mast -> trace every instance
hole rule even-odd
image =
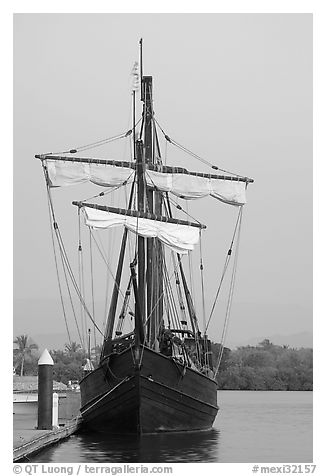
[[[146,277],[147,287],[146,291],[147,313],[148,324],[147,328],[148,344],[152,347],[154,346],[159,327],[163,314],[163,306],[162,293],[163,289],[162,272],[162,248],[159,240],[152,238],[148,238],[146,242],[146,252],[147,260]],[[146,167],[153,167],[155,165],[155,141],[157,140],[153,124],[153,83],[152,76],[142,76],[142,89],[144,106],[143,109],[144,131],[144,141],[145,161]],[[162,204],[161,193],[154,191],[152,187],[147,187],[146,194],[148,211],[158,216],[162,215]]]
[[[144,131],[144,140],[145,162],[147,164],[153,164],[153,141],[152,118],[153,111],[152,108],[152,76],[144,76],[142,79],[142,99],[144,103],[143,109]],[[147,325],[147,336],[148,344],[151,346],[152,339],[153,319],[148,319],[150,315],[152,317],[154,286],[155,288],[154,256],[153,252],[154,240],[153,238],[148,238],[146,244],[146,252],[147,262],[146,277],[147,287],[146,291],[147,313],[148,324]],[[149,213],[154,213],[154,191],[147,188],[147,205]]]
[[[138,256],[137,260],[138,264],[138,301],[139,305],[138,308],[141,315],[141,320],[143,321],[145,317],[145,256],[145,238],[139,236],[137,237],[138,243],[137,249],[138,251]],[[143,144],[142,140],[136,140],[136,163],[137,185],[137,189],[138,195],[137,199],[138,211],[142,213],[145,211],[145,202],[146,186],[144,174],[144,163]]]

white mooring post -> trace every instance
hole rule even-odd
[[[53,393],[53,400],[52,419],[52,424],[53,428],[59,428],[58,419],[58,413],[59,397],[57,393]]]

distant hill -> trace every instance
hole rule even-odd
[[[59,300],[43,298],[36,299],[15,299],[14,304],[14,315],[13,326],[14,337],[23,334],[27,334],[39,346],[40,352],[45,348],[57,350],[58,349],[63,349],[68,340]],[[257,336],[250,336],[249,332],[255,333],[254,328],[250,329],[235,326],[230,332],[225,344],[229,348],[234,349],[239,346],[256,345],[265,339],[269,339],[274,345],[287,345],[293,348],[302,348],[300,347],[312,348],[313,344],[313,333],[308,331],[302,332],[294,332],[290,334],[265,334]],[[69,322],[69,328],[71,335],[71,340],[79,342],[79,340],[74,322]],[[217,332],[211,334],[211,336],[220,336]],[[250,308],[245,308],[247,313],[253,310]],[[102,303],[99,303],[99,310],[103,307]],[[68,300],[64,305],[69,306]],[[253,311],[257,312],[254,307]]]
[[[232,349],[242,346],[252,345],[256,345],[261,342],[265,339],[269,339],[272,344],[279,345],[286,345],[292,348],[303,348],[301,347],[309,348],[313,348],[313,334],[310,332],[301,332],[298,333],[287,335],[274,334],[274,335],[255,337],[242,341],[226,342],[226,346]]]

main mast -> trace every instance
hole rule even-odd
[[[162,293],[163,289],[162,272],[162,249],[159,240],[153,238],[141,239],[138,237],[138,267],[139,301],[143,316],[143,321],[147,320],[147,344],[152,348],[155,343],[159,325],[163,314],[163,304]],[[137,165],[136,169],[137,173],[138,193],[138,210],[153,213],[158,216],[162,216],[162,203],[161,194],[147,187],[144,175],[145,166],[146,167],[155,165],[155,140],[156,136],[154,128],[153,113],[153,81],[152,76],[143,76],[142,51],[142,40],[140,40],[140,58],[141,100],[143,103],[143,120],[141,130],[141,137],[143,140],[143,150],[142,159],[137,153]],[[140,167],[140,160],[142,164]]]

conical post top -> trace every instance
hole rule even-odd
[[[45,349],[42,354],[38,362],[38,365],[54,365],[53,359],[52,358],[50,354],[47,349]]]

